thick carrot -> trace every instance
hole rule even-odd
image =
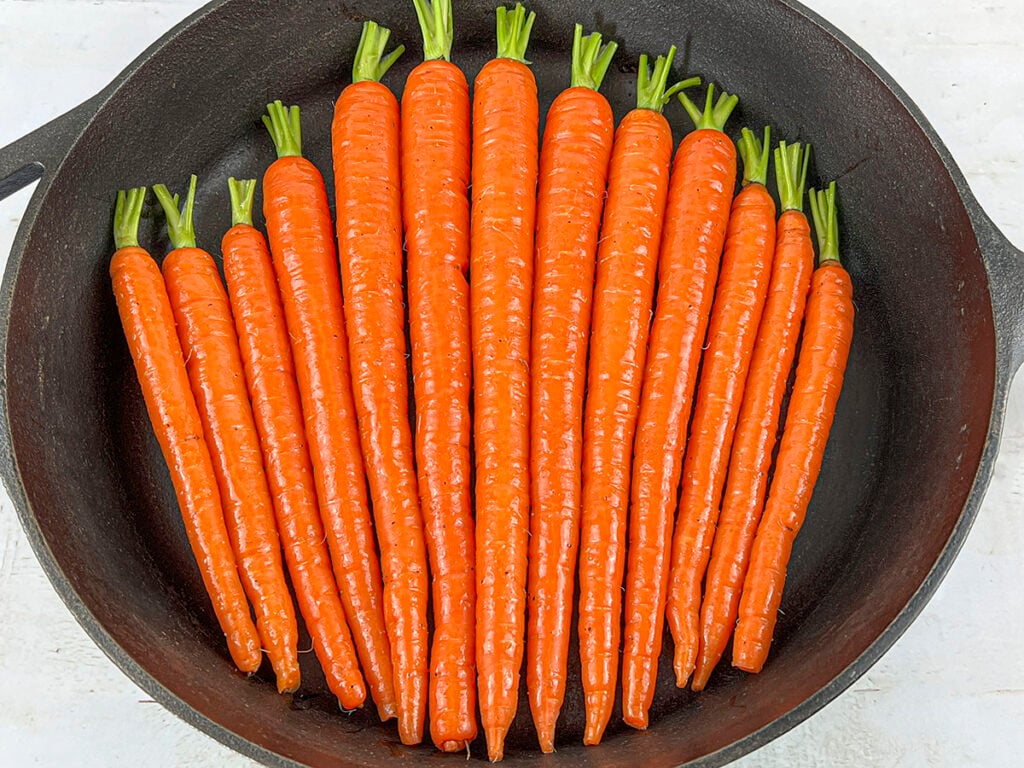
[[[504,7],[497,8],[497,57],[486,64],[475,78],[472,127],[471,320],[475,411],[477,608],[476,621],[478,683],[481,717],[491,761],[502,759],[505,736],[516,712],[524,643],[529,515],[530,322],[538,160],[538,107],[536,81],[524,58],[535,15],[518,4],[511,13]]]
[[[164,259],[162,269],[188,372],[220,491],[227,528],[244,588],[254,609],[259,635],[276,674],[280,692],[296,691],[300,682],[297,620],[285,577],[280,544],[230,307],[217,266],[207,251],[197,248],[192,218],[197,178],[193,174],[182,210],[178,211],[178,199],[161,184],[153,188],[166,217],[172,250]]]
[[[584,37],[582,25],[576,24],[573,38],[571,87],[557,95],[548,113],[540,156],[531,359],[531,535],[529,545],[527,656],[527,685],[533,718],[542,752],[554,752],[555,727],[564,698],[581,511],[583,416],[587,353],[598,236],[614,133],[614,118],[609,103],[598,90],[618,45],[613,42],[602,47],[600,33]]]
[[[767,298],[758,331],[736,429],[719,522],[708,567],[701,611],[700,649],[692,684],[693,690],[702,690],[725,648],[734,627],[749,554],[764,505],[768,474],[776,440],[782,401],[793,361],[815,257],[806,218],[801,210],[810,149],[781,142],[774,154],[782,211],[777,227],[776,246]],[[744,128],[740,149],[749,162],[761,154],[756,137]],[[765,148],[769,140],[769,129],[765,128]]]
[[[163,277],[155,261],[138,243],[138,226],[146,191],[145,187],[118,193],[113,225],[116,250],[109,269],[118,310],[145,402],[149,418],[171,476],[188,539],[235,665],[243,672],[254,673],[261,664],[260,639],[250,613],[226,527],[214,469],[186,369]]]
[[[812,278],[793,389],[766,507],[756,534],[743,587],[733,647],[733,665],[748,672],[760,672],[767,658],[777,617],[793,543],[803,523],[821,465],[841,389],[853,335],[854,311],[851,279],[839,260],[836,186],[834,181],[825,192],[810,191],[810,202],[819,248],[819,265]]]
[[[252,226],[252,207],[256,181],[229,180],[233,225],[222,239],[224,272],[253,410],[285,559],[300,609],[330,690],[338,696],[360,679],[358,661],[333,573],[316,497],[293,361],[280,296],[267,245],[262,233]]]
[[[336,257],[325,185],[317,168],[302,156],[299,108],[285,109],[279,101],[269,105],[264,120],[277,148],[278,159],[270,165],[263,178],[264,215],[294,360],[316,490],[337,583],[364,674],[382,721],[395,716],[396,708],[389,643],[384,622],[381,579],[374,541],[348,366],[348,353]]]
[[[449,61],[453,35],[451,0],[414,0],[424,39],[424,62],[413,69],[406,82],[401,103],[402,197],[408,256],[409,314],[416,424],[415,441],[419,492],[431,572],[434,632],[430,661],[429,715],[431,738],[438,748],[447,752],[460,751],[476,737],[475,594],[474,526],[471,505],[471,354],[468,271],[469,261],[470,100],[465,74]]]
[[[409,417],[403,279],[399,105],[393,93],[379,81],[405,48],[400,46],[384,57],[390,32],[372,22],[366,22],[355,58],[352,83],[343,90],[335,105],[332,130],[338,246],[354,398],[382,565],[385,619],[391,644],[400,739],[407,745],[422,741],[429,683],[427,618],[429,591],[426,547],[419,502]]]

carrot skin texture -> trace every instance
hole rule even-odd
[[[527,65],[508,59],[488,61],[475,79],[473,110],[471,246],[471,319],[475,413],[477,604],[476,624],[478,691],[482,722],[492,762],[502,758],[504,738],[516,712],[524,643],[530,490],[529,483],[530,335],[534,235],[538,162],[538,104],[535,78]]]
[[[348,353],[334,240],[325,187],[319,171],[306,159],[290,155],[273,162],[264,176],[264,214],[294,359],[316,489],[336,579],[363,671],[382,721],[397,715],[389,642],[384,621],[381,579],[366,491],[366,486],[348,364]]]
[[[732,205],[716,295],[710,322],[707,343],[684,466],[677,522],[674,536],[667,608],[668,621],[675,643],[675,667],[677,686],[684,686],[695,668],[699,644],[699,618],[702,583],[709,557],[720,507],[728,461],[756,335],[767,294],[776,237],[775,203],[765,187],[759,184],[749,184],[739,193]]]
[[[766,661],[782,596],[787,566],[795,538],[803,523],[819,472],[841,389],[853,334],[854,310],[850,277],[846,270],[834,262],[819,267],[812,277],[795,380],[768,499],[751,552],[749,567],[744,582],[733,646],[733,665],[748,672],[759,672]]]
[[[292,354],[273,265],[263,235],[252,226],[238,225],[227,231],[222,241],[225,275],[251,399],[286,562],[300,609],[330,690],[337,696],[362,682],[358,661],[333,573],[316,496]]]
[[[243,672],[252,674],[259,668],[262,658],[259,634],[251,618],[223,514],[217,480],[188,377],[168,295],[160,268],[144,249],[133,246],[119,249],[111,260],[110,271],[116,302],[151,422],[171,476],[189,542],[235,665]]]
[[[413,380],[416,403],[416,454],[420,497],[432,582],[434,633],[430,659],[429,719],[432,742],[443,751],[460,751],[476,737],[475,590],[475,546],[471,499],[471,354],[468,270],[469,264],[470,97],[466,77],[458,67],[442,60],[434,60],[418,65],[408,77],[402,96],[402,160],[404,221],[408,251],[408,289]]]
[[[399,105],[391,90],[376,81],[362,81],[346,87],[336,103],[332,129],[338,244],[353,390],[366,473],[369,484],[384,579],[385,619],[391,644],[400,737],[405,745],[422,742],[429,684],[427,615],[429,592],[426,546],[418,495],[408,408],[408,375],[406,358],[402,244]]]
[[[279,692],[291,692],[299,688],[298,635],[295,611],[285,577],[278,533],[229,302],[215,262],[206,251],[196,248],[181,248],[173,250],[163,261],[163,272],[188,372],[221,493],[224,515],[242,580],[255,612],[260,636],[276,674]]]
[[[531,362],[531,484],[532,498],[528,585],[530,611],[527,644],[527,679],[530,704],[542,751],[553,752],[555,727],[564,698],[581,514],[583,415],[587,354],[598,236],[614,133],[614,117],[606,98],[590,88],[574,87],[557,96],[548,113],[540,156]]]
[[[580,612],[579,627],[587,721],[584,743],[598,743],[613,709],[620,649],[623,581],[633,441],[646,354],[658,256],[668,190],[673,139],[667,120],[653,110],[633,110],[624,117],[615,133],[597,262],[593,304],[587,396],[584,415],[583,489],[580,559]],[[642,651],[628,631],[625,637],[623,666],[624,708],[629,698],[630,664]],[[629,625],[634,610],[627,596],[626,620]]]
[[[791,210],[783,213],[777,225],[776,247],[767,299],[758,332],[737,425],[719,522],[708,567],[701,613],[700,650],[692,684],[693,690],[702,690],[723,652],[735,626],[741,591],[751,548],[764,505],[769,467],[776,442],[783,396],[792,366],[814,265],[814,254],[808,222],[803,213]]]

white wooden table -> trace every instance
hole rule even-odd
[[[829,765],[833,768],[1007,766],[1024,765],[1024,488],[1024,376],[1012,391],[1001,452],[986,502],[958,560],[929,606],[892,650],[852,688],[816,716],[736,765],[774,767]],[[0,766],[124,766],[218,768],[254,765],[170,715],[123,675],[88,639],[57,597],[34,558],[5,492],[0,495]],[[922,107],[958,161],[984,207],[1012,241],[1024,246],[1024,141],[1024,4],[1019,0],[805,0],[870,51]],[[0,0],[0,146],[9,142],[94,94],[160,34],[202,4],[199,0]],[[0,262],[5,261],[30,193],[25,191],[0,204]]]

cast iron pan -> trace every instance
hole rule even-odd
[[[583,749],[578,667],[573,666],[556,754],[542,759],[543,765],[616,766],[721,765],[767,742],[818,710],[868,669],[916,616],[955,557],[983,498],[996,454],[1008,385],[1022,357],[1024,258],[993,227],[923,115],[867,55],[817,16],[789,0],[645,0],[641,3],[533,0],[539,18],[530,48],[544,108],[567,81],[572,22],[600,31],[623,46],[605,89],[620,118],[633,101],[634,64],[639,54],[680,46],[677,73],[698,73],[743,97],[732,126],[773,124],[779,138],[814,142],[816,182],[837,177],[841,183],[843,254],[855,284],[858,322],[846,382],[812,508],[795,549],[770,662],[758,677],[736,673],[724,663],[702,695],[676,689],[670,678],[671,648],[666,648],[650,731],[640,733],[619,725],[618,712],[602,747]],[[180,189],[191,171],[201,176],[197,226],[200,243],[214,249],[229,222],[225,178],[260,175],[274,154],[259,120],[265,103],[277,97],[303,106],[306,154],[323,169],[329,169],[329,125],[333,99],[348,80],[361,22],[368,17],[387,23],[410,50],[386,81],[397,90],[419,57],[419,34],[409,1],[219,0],[171,31],[97,97],[0,152],[0,197],[42,176],[8,263],[0,297],[3,409],[2,472],[36,554],[68,606],[102,649],[155,699],[222,742],[270,765],[353,766],[407,765],[410,757],[430,758],[433,747],[402,748],[392,725],[380,726],[369,713],[340,714],[309,654],[304,657],[304,687],[296,697],[280,697],[265,675],[254,682],[234,673],[183,533],[168,477],[147,419],[116,313],[107,272],[113,190],[162,180]],[[456,59],[471,77],[493,53],[493,0],[459,0],[456,15]],[[506,765],[541,762],[525,704],[511,734]],[[157,255],[168,245],[151,218],[141,239]],[[667,112],[679,135],[687,129],[682,111],[673,105]]]

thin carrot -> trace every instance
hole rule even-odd
[[[768,655],[784,587],[787,566],[794,541],[802,525],[819,474],[842,385],[853,334],[854,313],[851,278],[839,261],[836,185],[833,181],[827,191],[810,191],[811,210],[819,246],[819,265],[812,277],[794,385],[766,507],[755,538],[742,593],[733,647],[733,665],[748,672],[760,672]]]
[[[429,595],[427,556],[418,493],[408,409],[408,385],[402,281],[403,275],[399,106],[394,94],[379,81],[404,50],[401,45],[384,57],[390,31],[366,21],[353,66],[353,83],[345,88],[336,102],[332,130],[338,245],[355,406],[380,551],[383,576],[385,619],[391,644],[400,739],[407,745],[422,741],[429,683],[427,614]]]
[[[210,254],[197,247],[192,218],[197,178],[193,174],[182,210],[178,211],[178,200],[163,184],[152,187],[165,214],[172,250],[164,259],[162,269],[186,365],[221,494],[224,515],[242,582],[256,615],[257,628],[276,675],[279,692],[292,692],[299,687],[298,632],[294,607],[285,578],[279,538],[229,303],[219,272]]]
[[[529,545],[527,656],[527,684],[533,718],[542,752],[554,752],[555,727],[564,699],[580,520],[582,481],[583,404],[586,379],[586,361],[598,236],[614,133],[614,118],[608,101],[598,91],[617,46],[613,41],[602,47],[600,33],[583,36],[583,26],[576,24],[573,38],[571,87],[558,94],[548,113],[540,157],[531,361],[531,535]]]
[[[150,255],[139,246],[137,231],[146,191],[145,187],[118,193],[113,225],[116,250],[109,269],[118,310],[141,388],[149,418],[171,476],[188,539],[235,665],[243,672],[254,673],[261,664],[260,639],[250,613],[226,527],[214,469],[186,369],[172,310],[161,271]]]
[[[381,579],[373,535],[349,373],[347,344],[336,258],[325,185],[317,167],[301,156],[301,127],[298,107],[286,110],[279,101],[269,105],[265,121],[278,153],[278,159],[270,165],[263,178],[264,215],[292,350],[318,500],[341,598],[366,680],[382,721],[395,716],[396,708],[389,643],[384,621]]]
[[[505,736],[516,712],[524,642],[529,514],[530,322],[538,160],[538,107],[536,81],[524,58],[535,16],[519,4],[510,12],[504,7],[497,8],[497,57],[486,64],[475,79],[472,128],[471,319],[475,411],[477,608],[476,619],[478,690],[483,728],[491,761],[502,759]]]
[[[628,139],[626,120],[618,129],[615,154],[624,140],[631,164],[650,170],[624,171],[620,183],[632,197],[647,188],[657,189],[657,207],[622,212],[618,221],[610,217],[616,183],[614,161],[603,238],[618,263],[602,276],[600,257],[591,357],[590,398],[602,409],[591,412],[588,400],[588,422],[597,437],[594,458],[587,457],[584,470],[594,478],[594,489],[584,506],[592,506],[598,519],[607,514],[614,522],[607,545],[600,544],[603,527],[594,528],[593,565],[605,580],[598,598],[614,607],[614,613],[605,613],[604,622],[612,622],[611,630],[601,627],[603,639],[613,632],[614,643],[604,639],[601,648],[604,665],[610,665],[610,675],[600,689],[602,718],[592,718],[588,699],[588,726],[585,743],[598,743],[608,718],[615,684],[614,668],[618,639],[618,612],[627,509],[632,489],[634,507],[646,503],[631,486],[633,480],[645,480],[632,464],[635,435],[638,440],[646,429],[640,404],[644,369],[659,362],[647,354],[648,329],[656,268],[667,269],[661,292],[678,279],[673,261],[680,259],[679,219],[691,214],[680,206],[680,180],[668,178],[673,144],[660,110],[672,94],[701,81],[696,78],[663,91],[675,48],[656,64],[652,108],[631,112],[653,124],[659,134],[656,151]],[[647,713],[653,698],[663,623],[663,600],[670,519],[655,519],[656,507],[652,506],[643,515],[634,510],[629,519],[629,550],[625,588],[626,605],[622,681],[623,720],[632,727],[647,728]],[[640,95],[645,93],[646,57],[641,57]],[[628,244],[628,251],[608,240],[608,230]],[[681,146],[673,176],[679,176],[685,151]],[[603,563],[605,556],[616,565],[615,579],[611,580],[611,566]],[[607,294],[610,310],[603,309],[600,295]],[[646,181],[642,174],[657,172],[656,180]],[[589,533],[585,510],[584,537]],[[622,334],[623,325],[631,329],[629,334]],[[640,205],[651,205],[641,196]],[[581,619],[586,615],[581,601]]]
[[[444,752],[462,751],[476,736],[475,595],[474,526],[471,505],[471,352],[468,272],[469,262],[470,96],[465,74],[449,61],[453,35],[451,0],[414,0],[424,39],[424,62],[413,69],[406,82],[401,102],[402,196],[408,256],[409,313],[416,424],[415,439],[419,489],[432,581],[434,632],[430,661],[429,719],[432,741]]]
[[[361,682],[359,666],[331,565],[316,497],[292,355],[278,288],[268,248],[262,233],[252,226],[252,210],[256,181],[229,180],[233,225],[222,239],[224,271],[242,359],[280,535],[283,543],[285,559],[300,609],[331,692],[339,693]]]
[[[736,622],[739,599],[751,547],[763,509],[772,454],[775,447],[782,401],[793,361],[814,263],[814,253],[807,219],[801,211],[810,149],[781,142],[775,153],[775,165],[783,213],[778,221],[775,251],[767,298],[754,348],[735,434],[719,523],[708,568],[701,612],[700,649],[692,684],[693,690],[702,690],[725,648]],[[741,144],[750,158],[760,155],[753,133],[744,128]],[[765,147],[770,138],[765,128]]]

